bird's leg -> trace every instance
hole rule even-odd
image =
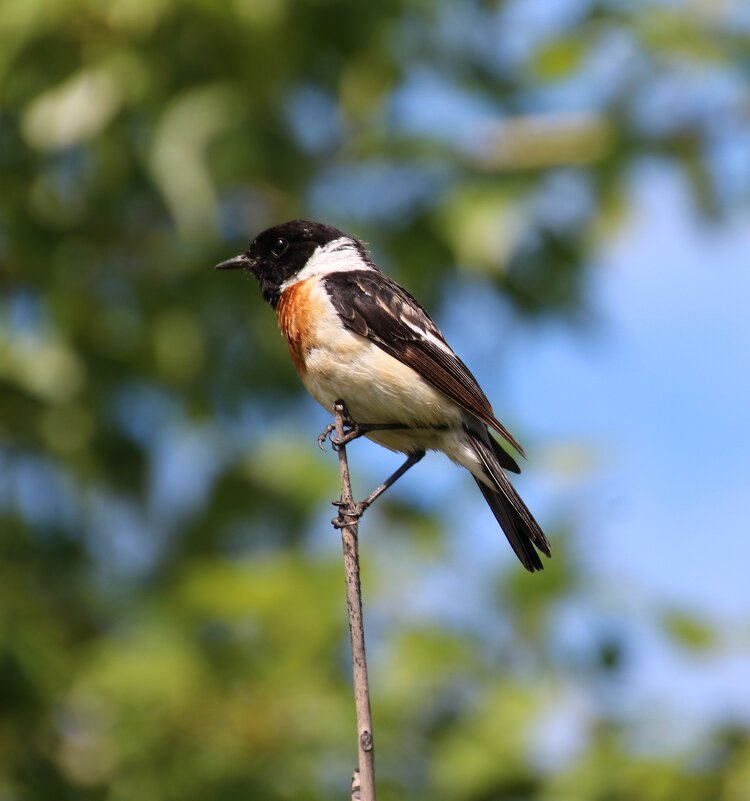
[[[409,455],[405,462],[368,495],[359,505],[363,507],[363,511],[368,507],[390,487],[412,467],[418,463],[425,455],[425,450],[419,450]]]
[[[359,519],[367,508],[402,476],[425,456],[425,450],[419,450],[409,455],[405,462],[368,495],[363,501],[357,502],[344,509],[341,500],[332,503],[339,508],[339,514],[332,522],[335,528],[341,528]]]
[[[403,423],[358,423],[351,421],[346,424],[348,429],[342,438],[331,437],[331,442],[334,448],[337,449],[373,431],[394,430],[407,430],[413,428],[409,424]]]

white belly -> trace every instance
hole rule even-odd
[[[339,330],[334,338],[336,348],[331,347],[330,340],[322,342],[308,353],[305,362],[306,371],[302,378],[310,394],[327,409],[331,409],[336,400],[343,399],[353,420],[363,423],[395,423],[406,424],[421,431],[384,431],[371,434],[370,439],[393,450],[410,451],[418,447],[429,449],[438,448],[445,432],[428,431],[433,426],[461,426],[463,419],[462,410],[412,370],[360,335],[348,331],[343,333]]]

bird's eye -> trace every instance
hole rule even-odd
[[[289,244],[287,240],[280,237],[276,238],[271,248],[271,252],[274,256],[279,257],[283,255],[288,248]]]

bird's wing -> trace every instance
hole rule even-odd
[[[495,430],[524,456],[523,448],[495,417],[491,405],[472,374],[447,343],[439,329],[415,298],[385,274],[375,270],[333,272],[324,278],[325,287],[333,305],[345,326],[350,330],[367,338],[391,356],[414,370],[425,380],[471,414]]]

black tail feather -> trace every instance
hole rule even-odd
[[[550,545],[541,529],[503,471],[503,463],[497,456],[491,444],[493,440],[487,435],[487,443],[475,432],[467,431],[475,450],[485,470],[485,474],[495,486],[493,489],[476,477],[477,484],[516,554],[526,569],[532,572],[543,569],[543,564],[534,546],[547,556],[551,556]]]
[[[543,564],[535,548],[530,539],[525,533],[517,518],[514,516],[512,507],[507,503],[501,494],[494,492],[480,480],[475,478],[475,480],[515,553],[525,568],[531,572],[543,569]]]

